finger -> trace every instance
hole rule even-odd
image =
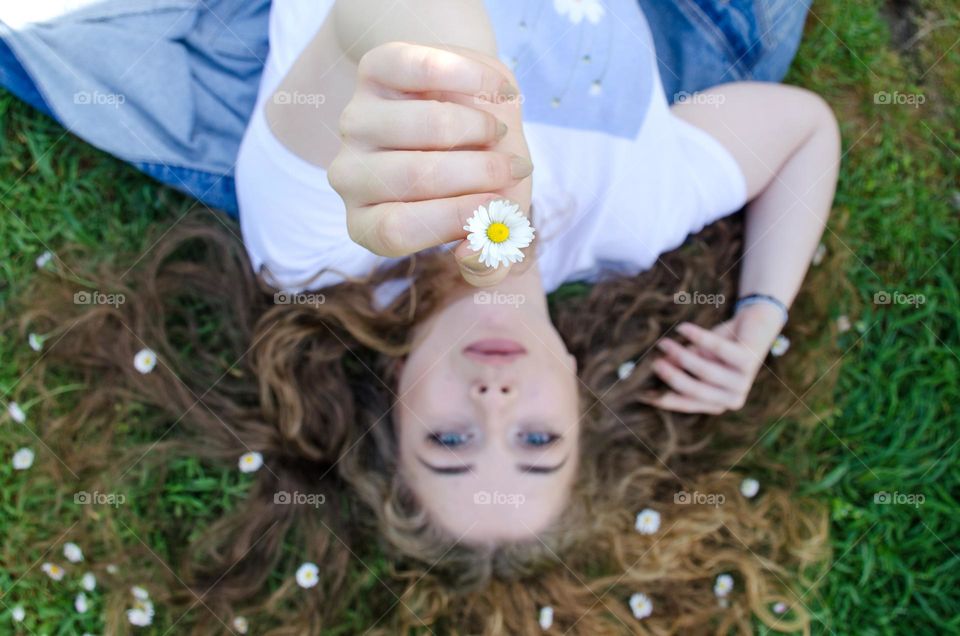
[[[657,343],[657,347],[667,354],[670,360],[694,376],[712,385],[733,390],[739,389],[742,383],[742,376],[729,368],[708,359],[699,354],[691,347],[685,347],[668,338],[663,338]]]
[[[662,358],[655,361],[652,365],[653,371],[669,386],[680,394],[709,403],[725,407],[732,402],[732,396],[720,389],[695,379],[667,360]]]
[[[666,410],[685,413],[697,413],[718,414],[722,413],[725,409],[718,405],[705,403],[695,399],[672,392],[667,392],[661,395],[653,397],[640,397],[641,401],[652,406]]]
[[[467,233],[464,227],[477,208],[501,197],[492,193],[482,193],[455,197],[417,202],[391,202],[360,209],[349,214],[347,220],[350,237],[357,243],[378,255],[390,257],[400,257],[466,237]]]
[[[397,91],[419,93],[427,91],[440,91],[495,98],[514,98],[519,92],[510,79],[502,72],[487,64],[448,50],[421,45],[398,42],[392,42],[373,48],[361,58],[358,68],[358,76],[363,79],[371,80]]]
[[[357,206],[396,201],[420,201],[502,190],[513,186],[532,172],[532,164],[524,157],[508,153],[491,151],[386,151],[364,156],[350,155],[338,167],[336,177],[340,187],[348,191],[364,193],[366,200],[356,201]],[[361,182],[347,183],[356,180]]]
[[[677,331],[697,346],[711,352],[727,364],[741,370],[748,370],[753,362],[752,356],[746,348],[735,342],[727,339],[720,335],[691,323],[683,323],[677,327]]]
[[[406,100],[380,100],[375,105],[370,101],[355,103],[347,106],[341,114],[340,131],[343,137],[357,140],[378,148],[398,150],[441,150],[488,145],[499,141],[507,132],[507,125],[487,112],[464,105],[434,101]]]
[[[488,287],[496,284],[504,280],[511,270],[512,264],[502,264],[496,268],[491,268],[480,262],[480,252],[472,250],[467,241],[463,241],[454,251],[454,255],[464,279],[467,283],[477,287]]]

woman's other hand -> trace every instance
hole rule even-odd
[[[346,202],[348,229],[353,240],[378,255],[399,257],[465,238],[464,226],[477,207],[499,198],[510,198],[529,214],[532,166],[522,130],[519,94],[511,74],[498,60],[472,51],[390,41],[371,50],[360,59],[356,92],[342,113],[340,123],[342,145],[328,172],[330,183]],[[507,266],[491,271],[483,267],[464,241],[454,251],[467,281],[479,285],[498,283],[508,272]]]
[[[664,355],[652,364],[653,371],[671,389],[661,394],[644,397],[643,402],[662,409],[680,412],[717,414],[743,408],[757,374],[782,326],[781,313],[774,308],[759,304],[741,309],[733,318],[709,330],[690,323],[682,323],[676,330],[690,342],[686,346],[666,336],[657,343]]]

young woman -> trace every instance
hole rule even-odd
[[[92,307],[73,319],[48,357],[81,369],[94,388],[71,418],[53,424],[47,438],[92,426],[110,442],[116,395],[148,403],[158,414],[138,414],[141,427],[172,421],[197,439],[159,445],[143,462],[181,452],[221,461],[255,450],[266,460],[247,502],[209,530],[185,565],[190,592],[209,612],[198,619],[199,634],[224,627],[234,613],[262,593],[272,569],[286,563],[284,538],[292,539],[294,557],[320,565],[319,590],[282,586],[256,610],[277,634],[320,633],[359,607],[375,607],[374,632],[500,633],[687,633],[749,631],[753,617],[780,631],[809,630],[804,594],[790,573],[822,561],[826,518],[771,482],[757,502],[742,494],[734,468],[754,443],[762,415],[735,423],[698,417],[742,408],[799,288],[830,209],[840,157],[836,122],[822,99],[794,87],[733,82],[691,96],[671,108],[661,86],[651,33],[636,2],[493,2],[276,0],[270,16],[270,52],[237,165],[237,191],[246,258],[224,232],[191,226],[165,237],[119,307]],[[536,227],[536,239],[518,265],[486,268],[465,241],[467,222],[479,207],[514,202]],[[707,252],[666,255],[692,234],[745,206],[742,253],[722,221]],[[57,446],[78,474],[108,469],[103,456]],[[215,336],[197,330],[198,305],[220,315],[229,325]],[[144,375],[128,364],[143,346],[154,348],[163,364]],[[290,506],[276,496],[289,492],[324,493],[324,507]],[[549,303],[546,295],[575,280],[593,283],[590,293]],[[689,505],[689,493],[711,496],[712,505]],[[390,559],[385,573],[368,565],[382,553]],[[68,325],[61,316],[39,313],[29,317]],[[266,292],[253,280],[249,265],[272,287]],[[790,614],[770,611],[773,601],[784,601]],[[200,239],[207,251],[179,249]],[[698,303],[712,293],[718,305]]]
[[[581,412],[576,364],[550,320],[545,296],[564,282],[641,272],[688,236],[748,203],[739,306],[731,319],[713,328],[684,324],[658,342],[661,355],[652,366],[668,390],[645,398],[652,406],[689,413],[717,413],[741,407],[799,288],[829,212],[839,163],[839,135],[829,107],[813,93],[781,85],[738,83],[718,86],[670,109],[660,86],[650,32],[635,2],[502,4],[420,2],[401,5],[372,1],[351,3],[283,2],[273,8],[271,44],[257,105],[240,153],[237,171],[241,226],[251,260],[274,285],[293,290],[328,286],[430,248],[451,244],[465,283],[449,290],[439,309],[414,329],[394,390],[400,473],[433,523],[457,538],[479,542],[528,539],[546,529],[564,508],[577,469]],[[532,216],[539,237],[524,268],[486,268],[464,239],[469,218],[477,208],[505,198]],[[481,492],[511,493],[526,502],[508,515],[493,515],[472,496]],[[523,299],[521,303],[480,302],[499,298]]]

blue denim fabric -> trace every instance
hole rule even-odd
[[[690,94],[721,83],[746,80],[778,82],[783,79],[798,48],[811,0],[639,0],[653,32],[661,77],[669,100],[674,102],[685,93]]]
[[[211,207],[223,210],[233,217],[238,216],[238,206],[235,193],[235,182],[232,176],[175,166],[154,163],[132,162],[134,167],[160,182],[201,201]],[[39,111],[55,119],[57,119],[32,80],[9,47],[0,38],[0,85],[27,104]]]

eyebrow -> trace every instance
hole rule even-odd
[[[435,466],[427,462],[422,458],[417,456],[418,461],[424,466],[436,474],[447,475],[458,475],[473,471],[473,465],[468,465],[445,467]],[[523,464],[516,466],[521,473],[528,474],[537,474],[541,475],[554,473],[565,465],[569,457],[569,455],[555,466],[538,466]]]

